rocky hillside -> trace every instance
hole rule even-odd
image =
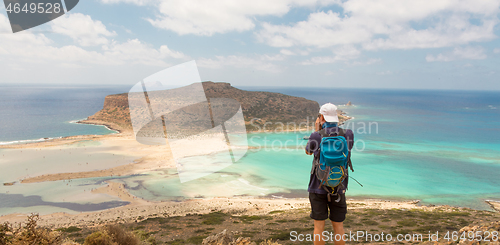
[[[203,82],[203,86],[207,98],[229,98],[237,100],[241,105],[245,121],[247,126],[247,130],[252,131],[257,129],[250,124],[251,120],[254,125],[263,125],[267,122],[266,129],[272,129],[281,125],[277,122],[288,123],[296,123],[297,125],[302,122],[309,122],[308,126],[313,126],[315,120],[319,110],[318,102],[299,97],[296,97],[278,93],[239,90],[228,83]],[[111,128],[123,131],[132,130],[128,104],[128,93],[123,93],[106,96],[103,109],[90,117],[81,123],[101,124],[109,126]],[[340,120],[346,120],[342,116]]]

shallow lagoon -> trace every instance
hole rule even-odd
[[[357,143],[352,158],[355,172],[350,175],[362,183],[364,188],[351,180],[348,193],[349,197],[409,200],[418,199],[424,204],[444,204],[482,209],[490,209],[483,200],[500,200],[500,111],[495,109],[500,105],[500,96],[499,92],[426,91],[331,90],[285,89],[280,88],[275,91],[316,100],[320,103],[329,102],[341,104],[351,100],[355,106],[341,108],[356,119],[348,121],[346,126],[354,130]],[[108,203],[101,208],[118,199],[102,194],[88,194],[89,190],[105,185],[104,181],[111,179],[125,184],[131,193],[137,196],[154,201],[223,196],[227,197],[245,195],[267,197],[306,197],[312,158],[304,154],[303,147],[307,141],[301,139],[310,132],[292,133],[253,133],[249,135],[249,150],[241,160],[218,172],[186,183],[180,183],[176,169],[160,169],[139,175],[118,177],[84,179],[67,182],[52,182],[26,185],[0,186],[0,193],[21,194],[28,196],[40,196],[39,204],[33,202],[33,208],[12,208],[10,204],[0,208],[0,214],[29,210],[46,212],[67,211],[74,207],[49,204],[63,202],[85,204]],[[6,154],[20,160],[10,165],[0,159],[0,165],[4,164],[0,176],[2,182],[14,181],[20,178],[51,172],[84,171],[106,168],[134,160],[105,154],[105,150],[95,146],[94,159],[90,166],[81,166],[91,145],[74,146],[70,155],[71,146],[63,152],[49,152],[33,150],[28,154],[0,149],[0,156]],[[194,157],[186,160],[193,162],[209,159],[220,160],[227,158],[226,154]],[[363,128],[370,123],[376,123],[377,128]],[[51,161],[43,162],[43,155]],[[1,196],[4,201],[9,197]]]

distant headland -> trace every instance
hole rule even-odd
[[[271,130],[281,123],[285,124],[313,126],[319,110],[319,106],[318,102],[300,97],[297,97],[278,93],[258,91],[247,91],[236,88],[227,83],[221,82],[202,82],[207,99],[216,98],[228,98],[236,100],[240,103],[248,132],[255,131],[265,125],[267,130]],[[111,129],[119,131],[132,131],[130,116],[128,98],[128,93],[117,94],[109,95],[105,97],[103,109],[79,123],[104,125]],[[349,119],[343,112],[339,110],[339,118],[341,123]]]

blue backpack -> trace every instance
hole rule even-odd
[[[326,129],[323,129],[318,132],[322,137],[319,147],[319,157],[315,157],[315,165],[314,167],[316,176],[321,183],[321,187],[329,193],[328,197],[328,201],[330,201],[330,195],[338,196],[336,202],[340,201],[340,196],[337,192],[344,189],[343,181],[348,175],[348,167],[350,166],[348,145],[345,136],[345,132],[342,128],[338,128],[338,133],[334,132],[330,134],[326,134]],[[329,191],[327,187],[329,187],[334,191]]]

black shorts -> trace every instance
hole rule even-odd
[[[339,197],[335,196],[331,196],[331,202],[328,203],[327,194],[323,194],[309,193],[309,198],[311,205],[311,212],[310,217],[315,220],[326,220],[328,217],[331,221],[338,222],[343,222],[345,219],[347,211],[347,206],[346,201],[345,194],[338,194],[342,197],[338,203],[334,201]],[[330,211],[330,215],[328,215],[328,208]]]

